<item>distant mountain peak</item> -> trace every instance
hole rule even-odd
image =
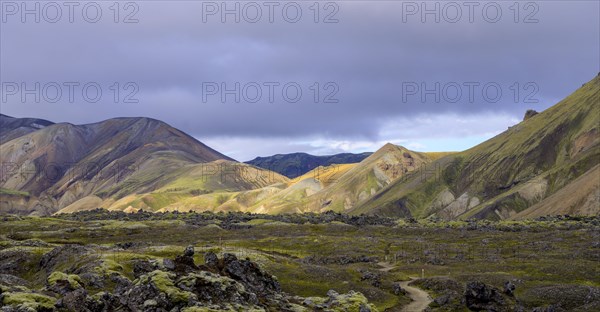
[[[402,146],[396,145],[388,142],[376,151],[374,154],[375,155],[379,156],[379,155],[392,152],[403,151],[409,151],[409,150]]]
[[[302,152],[295,152],[297,153],[283,154],[278,154],[267,157],[256,157],[255,159],[245,162],[258,167],[277,172],[292,179],[301,176],[310,171],[320,166],[328,166],[334,164],[341,164],[356,163],[360,162],[372,154],[373,153],[363,153],[359,154],[345,153],[321,156],[317,156]]]
[[[0,114],[0,144],[4,143],[21,136],[38,130],[54,124],[53,122],[47,120],[35,118],[16,118],[8,115]]]

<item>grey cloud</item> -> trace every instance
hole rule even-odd
[[[1,33],[1,81],[98,81],[107,92],[99,103],[23,103],[13,98],[2,105],[2,113],[19,116],[32,116],[76,123],[90,122],[118,116],[147,116],[164,120],[196,137],[274,138],[301,139],[318,135],[332,139],[384,140],[381,130],[385,120],[392,118],[415,119],[422,115],[503,113],[519,118],[527,108],[544,109],[565,96],[596,74],[600,66],[599,4],[595,2],[539,2],[538,24],[513,23],[506,1],[501,3],[505,14],[500,23],[490,24],[478,17],[474,23],[422,23],[415,18],[402,23],[401,4],[389,1],[361,2],[339,2],[338,24],[313,23],[308,11],[299,24],[290,24],[279,19],[274,23],[220,23],[214,19],[202,23],[201,2],[179,2],[153,1],[140,3],[139,24],[117,24],[104,20],[100,24],[78,23],[39,24],[3,23]],[[299,82],[303,88],[303,99],[297,103],[287,103],[279,97],[276,103],[221,102],[214,96],[205,104],[202,100],[202,82],[216,82]],[[423,103],[417,94],[402,102],[402,82],[425,82],[431,87],[436,82],[498,82],[503,88],[503,98],[495,104],[483,100],[435,103],[430,95]],[[107,87],[116,81],[123,82],[133,81],[139,85],[138,104],[112,103]],[[309,86],[316,81],[322,84],[332,81],[339,85],[338,103],[313,103]],[[526,91],[521,90],[520,102],[514,103],[509,88],[515,82],[534,82],[540,89],[535,96],[540,103],[521,103]],[[490,124],[489,132],[501,130]],[[303,3],[305,11],[309,4]]]

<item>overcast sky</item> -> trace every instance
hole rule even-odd
[[[502,2],[426,2],[376,1],[321,2],[314,7],[314,1],[278,2],[228,2],[188,1],[140,1],[113,7],[113,1],[69,4],[61,2],[28,2],[24,9],[19,2],[2,0],[0,43],[2,94],[1,113],[17,117],[40,117],[56,122],[89,123],[120,116],[142,116],[160,119],[188,133],[221,152],[242,161],[260,156],[301,151],[316,154],[374,151],[387,141],[421,151],[463,150],[484,141],[520,121],[526,109],[544,110],[569,94],[600,72],[600,7],[598,1],[568,1]],[[23,88],[36,90],[39,82],[40,102]],[[98,87],[103,95],[95,96]]]

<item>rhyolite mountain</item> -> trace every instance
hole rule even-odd
[[[356,205],[368,199],[389,184],[439,157],[440,153],[419,153],[388,143],[360,163],[324,166],[318,167],[300,177],[290,180],[272,180],[273,184],[260,188],[249,190],[239,190],[231,192],[221,191],[198,195],[182,194],[177,188],[142,194],[127,197],[117,202],[104,202],[102,207],[111,210],[120,210],[135,211],[141,209],[161,212],[166,211],[237,211],[274,214],[283,213],[323,212],[329,210],[340,212],[348,212]],[[159,205],[147,207],[146,202],[160,197]],[[68,207],[60,212],[78,211],[77,207]]]
[[[555,105],[537,114],[528,114],[524,120],[491,139],[465,151],[444,157],[430,165],[438,169],[414,174],[409,178],[393,182],[366,201],[355,207],[350,213],[366,213],[393,216],[410,216],[418,218],[435,217],[446,219],[517,219],[559,214],[582,215],[598,215],[600,211],[600,74],[595,78]]]
[[[373,153],[368,152],[356,154],[350,153],[343,153],[325,156],[317,156],[304,153],[277,154],[272,156],[264,157],[258,157],[252,160],[245,162],[258,167],[277,172],[289,178],[293,179],[303,175],[308,172],[320,166],[329,166],[335,164],[342,164],[359,163]]]
[[[324,183],[313,177],[309,177],[295,184],[291,189],[295,190],[294,195],[286,194],[284,204],[266,210],[275,210],[275,212],[323,212],[329,210],[340,212],[347,212],[359,203],[369,198],[389,184],[398,179],[432,161],[430,157],[423,153],[411,151],[403,147],[388,143],[371,155],[336,178],[325,187]],[[334,167],[330,171],[338,170]],[[299,200],[291,200],[295,198]]]
[[[21,136],[54,124],[53,122],[47,120],[34,118],[14,118],[0,113],[0,144]]]
[[[2,211],[47,214],[52,213],[88,196],[104,200],[117,200],[127,195],[150,192],[169,185],[177,186],[187,179],[204,183],[195,183],[196,189],[192,190],[180,187],[183,191],[202,193],[210,192],[216,189],[250,189],[264,186],[271,181],[245,181],[231,178],[225,183],[208,179],[208,175],[215,175],[226,166],[239,170],[235,161],[205,145],[187,134],[160,121],[148,118],[115,118],[92,124],[78,125],[67,123],[45,123],[45,127],[35,127],[41,123],[4,116],[8,135],[16,136],[0,145],[0,154],[4,167],[0,181],[0,202]],[[24,129],[17,137],[15,130]]]
[[[316,212],[333,211],[351,214],[372,214],[401,217],[454,219],[518,219],[560,214],[583,215],[598,215],[600,211],[600,75],[555,105],[539,113],[527,113],[524,120],[496,136],[468,150],[455,153],[420,153],[389,143],[358,163],[318,166],[292,180],[278,173],[249,164],[238,163],[215,151],[182,132],[156,120],[145,118],[119,118],[88,125],[55,124],[5,119],[2,130],[15,137],[2,143],[0,151],[1,162],[15,164],[19,170],[5,170],[0,181],[0,212],[12,212],[24,214],[48,214],[56,212],[71,212],[96,208],[133,212],[141,209],[151,211],[238,211],[267,213]],[[28,174],[37,167],[55,169],[51,164],[58,164],[62,170],[46,170],[44,175]],[[263,166],[273,168],[266,161]],[[81,166],[93,164],[90,168]]]

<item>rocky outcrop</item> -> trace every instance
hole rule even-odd
[[[90,250],[82,246],[78,245],[64,245],[54,249],[43,256],[40,261],[40,267],[43,269],[49,274],[54,271],[54,270],[59,264],[72,263],[80,256],[89,252]]]
[[[307,298],[302,302],[303,306],[308,307],[312,311],[345,311],[368,312],[373,312],[377,311],[372,305],[368,303],[366,298],[360,292],[351,291],[346,294],[340,294],[333,290],[327,292],[327,298],[313,297]]]
[[[209,252],[204,255],[204,264],[198,265],[194,262],[195,251],[193,246],[188,246],[182,254],[172,259],[165,259],[162,263],[155,259],[132,259],[131,272],[135,279],[131,280],[121,273],[109,269],[104,261],[91,253],[88,247],[73,245],[64,245],[47,252],[36,265],[37,269],[47,276],[45,287],[38,291],[26,288],[27,282],[11,275],[0,275],[0,303],[3,312],[22,311],[146,311],[151,312],[184,311],[310,311],[317,309],[328,311],[376,311],[362,294],[352,291],[346,294],[339,294],[331,289],[327,298],[313,297],[309,299],[290,295],[282,291],[277,278],[264,271],[258,264],[248,259],[238,259],[234,254],[224,253],[220,259],[215,253]],[[19,263],[20,255],[9,254],[1,264]]]
[[[340,255],[326,257],[318,255],[311,255],[303,258],[302,261],[303,263],[312,264],[327,265],[331,264],[340,265],[347,265],[357,263],[367,263],[372,262],[374,263],[378,261],[378,258],[374,256],[363,256],[365,255],[360,256]]]
[[[501,293],[497,288],[490,286],[478,281],[477,281],[467,283],[464,296],[466,305],[470,310],[477,311],[503,311],[507,310],[505,307],[506,303]]]
[[[532,109],[528,109],[525,114],[523,120],[524,121],[525,121],[538,114],[538,112]]]
[[[360,280],[368,282],[370,284],[375,287],[381,287],[381,276],[379,273],[375,273],[368,271],[358,271],[362,273]]]

